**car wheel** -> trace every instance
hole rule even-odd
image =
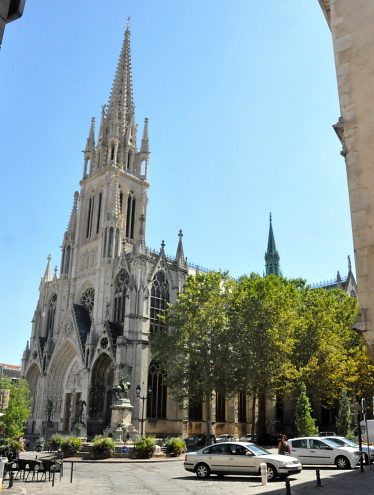
[[[195,469],[195,472],[198,478],[203,479],[205,479],[209,477],[210,475],[210,468],[205,464],[201,463],[197,465]]]
[[[335,464],[338,469],[347,469],[351,467],[350,464],[349,460],[344,456],[338,456],[335,460]]]
[[[277,476],[277,472],[274,466],[270,464],[267,464],[267,481],[273,481]]]

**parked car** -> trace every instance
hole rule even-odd
[[[196,450],[206,445],[206,435],[204,434],[199,434],[186,438],[188,439],[185,439],[186,446],[188,450]],[[215,443],[216,439],[214,435],[210,435],[210,444]]]
[[[245,434],[241,437],[240,437],[239,441],[242,442],[256,442],[256,434],[253,435],[248,433],[246,434]]]
[[[291,455],[299,459],[303,465],[326,464],[334,464],[340,469],[354,468],[359,463],[361,452],[355,447],[343,446],[339,446],[332,441],[321,437],[305,437],[303,438],[293,438],[288,440],[288,444],[290,445]]]
[[[229,441],[234,442],[238,440],[238,437],[232,434],[223,434],[216,437],[216,442],[218,443],[223,442],[227,442]]]
[[[335,436],[331,437],[327,437],[325,438],[336,443],[340,446],[348,446],[352,447],[356,449],[359,449],[359,445],[355,442],[345,437],[339,436]],[[362,444],[362,451],[364,455],[364,460],[365,464],[369,465],[369,458],[371,463],[374,461],[374,447],[370,446],[366,444]]]
[[[242,442],[222,442],[206,447],[195,452],[187,453],[185,457],[184,468],[188,471],[195,472],[198,478],[208,478],[211,474],[224,475],[231,475],[235,474],[246,475],[260,475],[260,464],[264,462],[267,466],[267,478],[269,481],[273,480],[277,477],[285,478],[289,475],[299,473],[302,468],[301,463],[294,457],[275,454],[271,454],[266,450],[252,443]]]

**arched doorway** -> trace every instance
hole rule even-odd
[[[112,393],[114,371],[113,362],[107,353],[102,353],[95,363],[92,370],[90,391],[89,392],[89,402],[87,428],[87,432],[90,437],[102,433],[105,428],[111,424],[111,415]]]

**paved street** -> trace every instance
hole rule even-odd
[[[268,493],[272,495],[286,495],[285,481],[277,481],[261,487],[261,479],[257,477],[230,477],[218,478],[214,475],[208,480],[199,480],[196,476],[186,472],[183,467],[183,459],[157,462],[112,462],[74,463],[74,481],[70,485],[70,463],[66,463],[64,476],[61,482],[57,479],[53,489],[51,483],[37,482],[31,482],[25,483],[16,481],[13,489],[4,489],[4,494],[51,495],[77,494],[82,495],[122,495],[126,493],[130,495],[172,495],[177,494],[208,495],[242,495],[246,493],[253,495]],[[371,493],[374,482],[374,469],[361,474],[359,470],[340,471],[333,467],[328,469],[321,468],[322,488],[317,488],[315,478],[315,468],[305,468],[301,474],[291,478],[291,495],[306,495],[318,493],[318,495],[367,493]],[[9,486],[7,481],[5,487]]]

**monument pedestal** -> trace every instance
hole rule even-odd
[[[71,430],[71,434],[85,441],[87,440],[87,428],[85,424],[81,422],[75,422]]]
[[[111,426],[111,432],[113,436],[113,439],[116,445],[116,453],[120,453],[125,457],[133,457],[134,447],[133,443],[137,432],[131,423],[132,419],[132,411],[133,407],[128,399],[118,399],[111,407],[112,411]]]

